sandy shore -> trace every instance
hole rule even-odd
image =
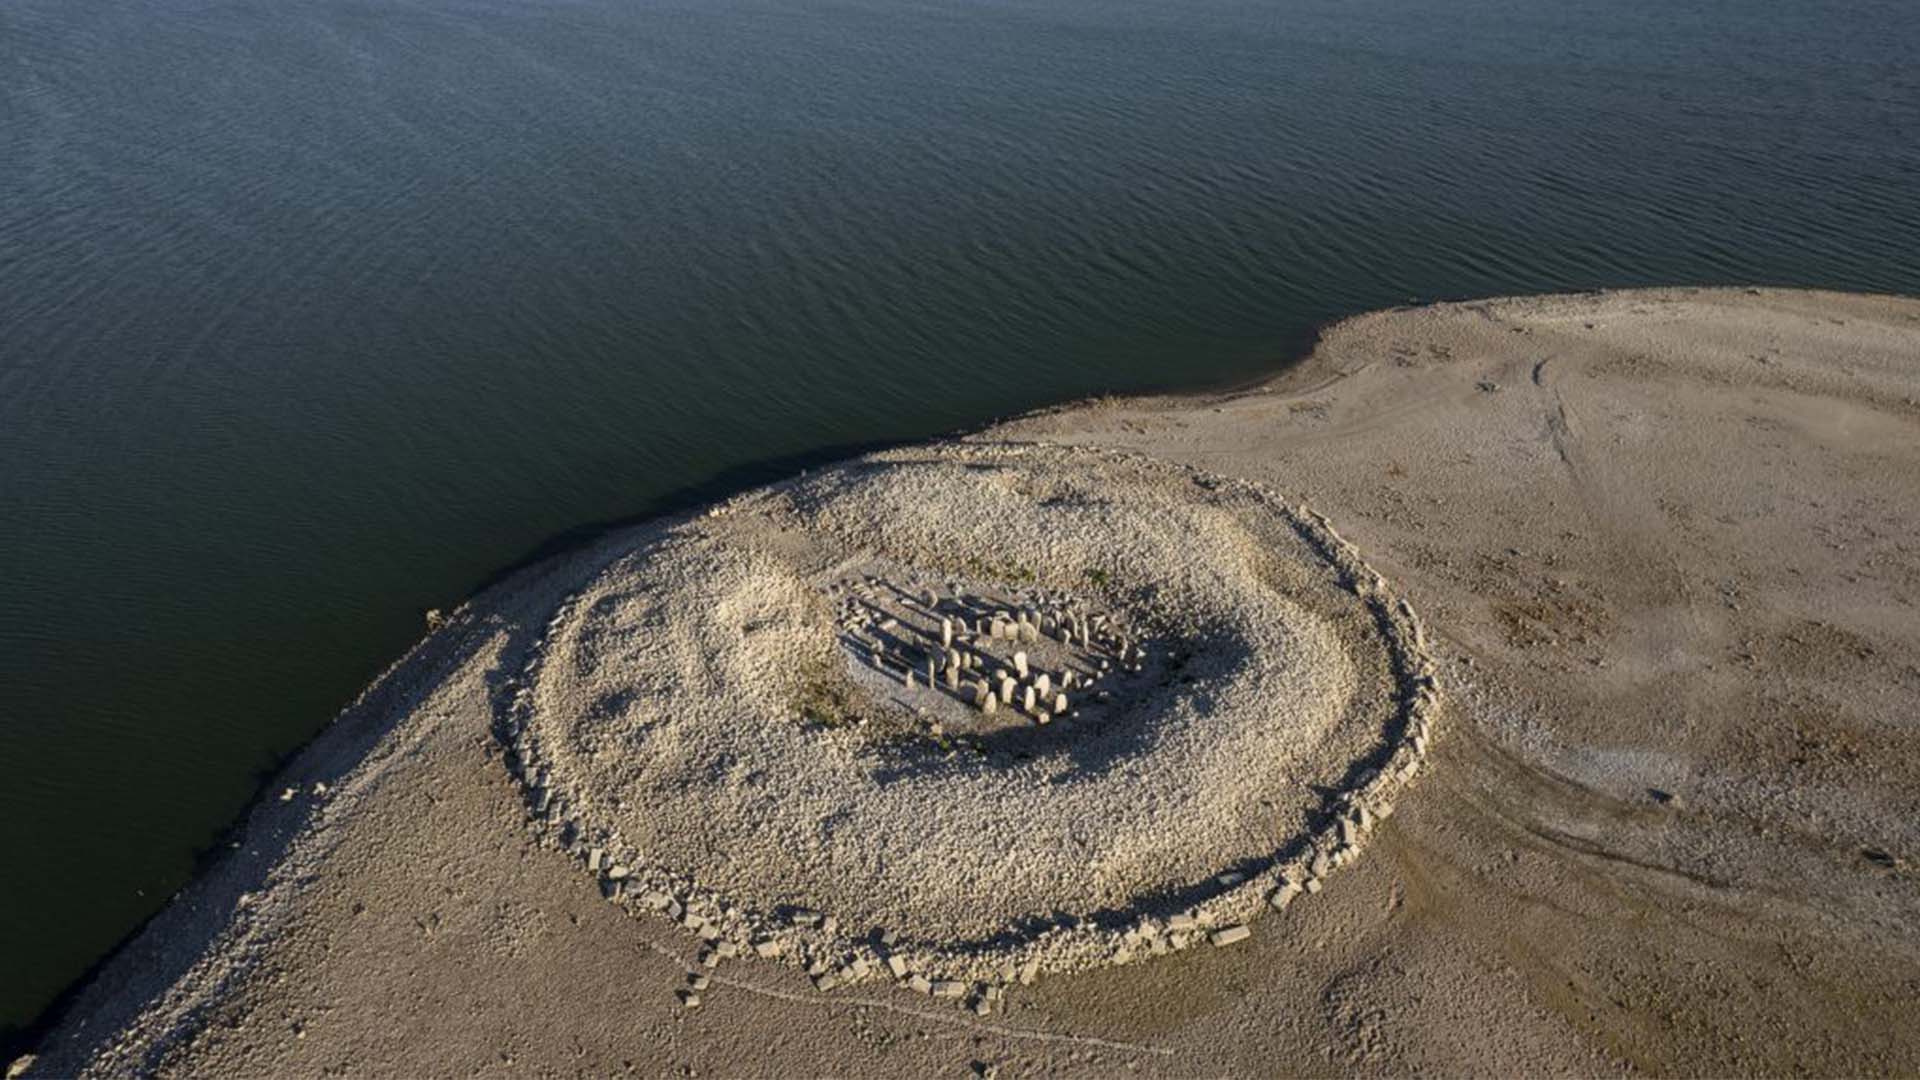
[[[400,662],[291,765],[232,850],[102,970],[39,1048],[28,1075],[608,1075],[1327,1074],[1413,1071],[1908,1074],[1920,1071],[1920,760],[1920,301],[1766,290],[1672,290],[1445,305],[1362,316],[1329,329],[1311,358],[1269,383],[1227,395],[1088,403],[1023,417],[962,440],[985,455],[1033,444],[1139,456],[1319,511],[1420,618],[1439,674],[1439,738],[1390,818],[1370,822],[1363,853],[1311,895],[1251,916],[1249,938],[1007,984],[981,1014],[872,976],[822,992],[797,957],[700,962],[711,942],[619,892],[581,859],[610,842],[547,807],[515,748],[514,716],[566,598],[607,577],[658,522],[523,571],[478,596]],[[1085,886],[1088,907],[1158,888],[1213,857],[1155,852],[1144,827],[1126,833],[1127,868]],[[1075,605],[1146,611],[1077,562],[1095,546],[1055,558],[1082,581],[1039,582],[1025,599],[1055,632]],[[1273,643],[1247,645],[1312,660],[1287,678],[1340,669],[1337,632],[1275,614]],[[906,893],[873,907],[934,937],[961,916],[946,885],[924,906]],[[1360,675],[1319,688],[1299,716],[1342,715],[1329,701],[1380,699],[1387,674]],[[581,791],[606,790],[596,730],[565,729]],[[927,601],[897,617],[930,629],[966,588],[926,572]],[[639,672],[612,623],[573,634],[594,660]],[[1264,573],[1280,594],[1311,589],[1309,552]],[[596,818],[607,837],[647,826],[648,815],[609,800]],[[656,837],[641,856],[683,867],[713,853]],[[1363,755],[1359,734],[1342,734],[1312,753]],[[1209,613],[1206,581],[1167,610]],[[997,788],[930,788],[985,807]],[[597,675],[562,688],[622,701]],[[778,596],[786,578],[758,571],[753,596]],[[1161,920],[1179,904],[1143,901],[1129,916]],[[1180,700],[1145,697],[1153,717],[1182,715]],[[1133,660],[1142,633],[1108,650],[1125,669]],[[690,976],[705,979],[698,1008],[681,1004]],[[1306,769],[1263,784],[1304,791]],[[1192,745],[1193,777],[1221,775]],[[951,827],[927,834],[967,855]],[[765,930],[744,913],[742,941]]]

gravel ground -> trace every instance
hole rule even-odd
[[[806,965],[824,983],[890,978],[902,967],[936,980],[994,983],[1174,951],[1249,918],[1348,861],[1416,767],[1417,682],[1432,670],[1396,597],[1324,525],[1254,485],[1104,451],[971,441],[878,454],[636,534],[633,549],[566,601],[529,657],[512,717],[518,771],[562,844],[633,907],[665,912],[718,940]],[[1025,690],[1070,678],[1080,709],[1022,708]],[[1081,647],[1059,656],[1061,628]]]
[[[1045,557],[935,521],[920,541],[846,567],[727,532],[758,495],[716,518],[645,527],[525,570],[471,601],[384,676],[270,786],[236,846],[78,994],[25,1071],[41,1075],[1143,1075],[1459,1073],[1915,1074],[1920,1071],[1920,764],[1914,750],[1920,691],[1920,301],[1736,288],[1497,300],[1378,313],[1330,327],[1311,358],[1267,383],[1222,396],[1091,402],[1019,418],[963,440],[993,462],[1024,444],[1134,454],[1275,494],[1280,513],[1216,508],[1147,479],[1179,515],[1222,516],[1172,562],[1271,605],[1267,622],[1130,591],[1154,564],[1115,563],[1103,591],[1067,547]],[[1418,777],[1351,866],[1225,946],[973,989],[988,1016],[878,976],[822,993],[794,957],[734,957],[587,871],[598,828],[637,846],[654,824],[638,793],[699,768],[697,754],[597,765],[591,737],[641,720],[597,703],[623,686],[683,694],[696,715],[665,717],[697,739],[786,749],[848,788],[818,798],[864,809],[880,761],[932,763],[904,783],[933,797],[973,798],[1102,736],[1092,715],[1027,724],[889,682],[847,640],[915,610],[898,595],[863,615],[858,591],[902,578],[996,604],[1030,585],[1004,562],[970,568],[940,561],[967,544],[1029,568],[1049,603],[1104,612],[1147,644],[1226,642],[1218,680],[1252,679],[1256,659],[1295,716],[1325,719],[1328,700],[1381,701],[1363,648],[1339,629],[1360,598],[1284,580],[1263,592],[1235,533],[1283,539],[1286,507],[1323,511],[1420,615],[1442,686],[1439,734]],[[1025,872],[970,913],[943,887],[921,899],[873,887],[884,867],[842,885],[747,836],[738,819],[713,823],[728,845],[663,842],[619,856],[721,885],[738,908],[763,911],[810,897],[845,910],[841,960],[883,922],[933,956],[1031,903],[1067,858],[1027,847]],[[617,590],[637,544],[665,529],[709,530],[689,554],[746,562],[714,580],[755,581],[846,680],[841,697],[801,698],[817,718],[846,701],[852,726],[810,730],[775,710],[782,672],[722,602],[622,634],[650,601]],[[1099,837],[1149,857],[1071,878],[1077,904],[1131,894],[1130,911],[1172,922],[1152,889],[1219,861],[1141,829],[1157,810],[1131,807]],[[863,520],[852,509],[921,469],[912,450],[833,481],[847,486],[782,510],[842,551],[871,551],[916,509],[886,498]],[[1275,820],[1303,811],[1287,781],[1398,734],[1385,719],[1377,732],[1323,725],[1319,747],[1277,744],[1221,797],[1224,821],[1189,823],[1231,857],[1239,790],[1278,793]],[[1104,685],[1140,707],[1134,761],[1202,732],[1205,712],[1120,673]],[[925,871],[957,881],[1007,834],[970,847],[931,804],[902,815],[964,863]],[[699,643],[654,638],[731,624],[737,670],[707,671]],[[538,728],[555,792],[540,815],[516,742]],[[1096,807],[1125,777],[1118,751],[1071,782]],[[702,680],[738,689],[745,732],[722,733]],[[866,848],[862,832],[803,838],[828,862]],[[929,751],[942,739],[987,747],[976,772]],[[1136,518],[1114,544],[1178,531]],[[965,459],[944,447],[918,450],[933,473]],[[1177,763],[1192,780],[1221,776],[1203,754]],[[747,813],[708,775],[705,805]],[[1278,561],[1308,579],[1326,570],[1304,554]],[[967,514],[1027,513],[1011,495]],[[726,867],[727,850],[758,852],[756,867]],[[547,693],[578,709],[521,711]],[[1133,483],[1089,464],[1095,483]]]

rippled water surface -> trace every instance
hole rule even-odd
[[[174,890],[264,776],[421,632],[420,609],[446,603],[564,529],[655,509],[677,492],[768,476],[793,454],[933,433],[1072,395],[1243,379],[1289,356],[1322,320],[1403,300],[1654,283],[1761,282],[1920,292],[1920,19],[1908,0],[1273,0],[697,0],[0,0],[0,763],[0,1026],[23,1023]]]

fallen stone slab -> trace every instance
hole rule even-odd
[[[1219,947],[1235,943],[1249,938],[1251,934],[1250,927],[1243,925],[1237,925],[1220,929],[1213,932],[1209,939],[1214,946]]]

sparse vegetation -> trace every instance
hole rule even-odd
[[[796,711],[806,723],[823,727],[834,728],[849,726],[856,721],[849,690],[843,679],[837,679],[826,662],[814,662],[804,669],[795,704]]]

